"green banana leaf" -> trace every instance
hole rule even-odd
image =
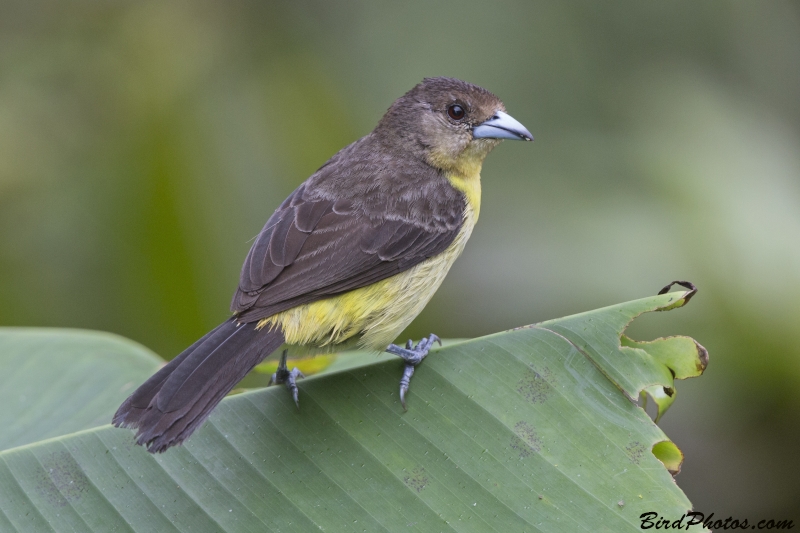
[[[398,360],[358,354],[335,361],[326,371],[301,382],[300,411],[281,386],[226,397],[203,427],[185,445],[154,456],[134,444],[132,431],[103,426],[0,452],[0,531],[334,531],[499,531],[640,531],[642,513],[654,512],[672,522],[692,507],[669,473],[679,471],[682,454],[634,401],[642,391],[674,399],[674,379],[700,374],[707,363],[707,352],[693,340],[678,336],[641,344],[621,336],[630,320],[642,313],[682,306],[694,291],[678,291],[434,349],[413,377],[407,413],[400,406],[397,388],[402,365]],[[655,398],[661,413],[670,405]]]
[[[106,333],[80,330],[24,328],[0,328],[0,450],[18,446],[57,436],[107,424],[121,402],[140,384],[165,362],[142,346],[125,338]]]

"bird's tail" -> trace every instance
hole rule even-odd
[[[234,318],[223,323],[196,342],[162,368],[135,391],[120,407],[114,416],[112,423],[116,426],[138,429],[136,436],[137,444],[146,445],[149,452],[158,453],[183,442],[201,425],[224,396],[255,366],[284,343],[284,336],[282,330],[268,328],[256,329],[256,323],[238,324]]]

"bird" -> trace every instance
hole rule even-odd
[[[281,352],[280,363],[270,383],[284,384],[299,407],[297,380],[305,376],[296,368],[288,369],[287,356],[337,352],[355,348],[395,354],[405,362],[398,395],[404,410],[411,377],[438,337],[432,334],[415,345],[410,340],[404,347],[392,343],[432,298],[469,238],[480,213],[482,162],[503,139],[533,141],[530,131],[508,114],[502,101],[486,89],[454,78],[434,77],[426,78],[394,102],[371,133],[340,150],[289,195],[270,217],[247,253],[231,305],[232,316],[162,367],[123,402],[112,419],[114,426],[136,429],[135,442],[156,454],[183,443],[207,418],[215,407],[249,371],[271,354]]]

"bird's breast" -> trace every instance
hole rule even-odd
[[[443,252],[424,261],[406,271],[381,282],[384,286],[379,288],[388,299],[385,306],[379,309],[372,320],[364,328],[359,345],[367,349],[382,350],[397,337],[422,310],[438,289],[454,262],[461,254],[471,234],[477,218],[474,208],[467,202],[462,226],[454,241]]]

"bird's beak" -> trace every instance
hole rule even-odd
[[[518,121],[506,113],[498,110],[490,119],[473,127],[472,133],[474,138],[506,139],[532,141],[534,136]]]

